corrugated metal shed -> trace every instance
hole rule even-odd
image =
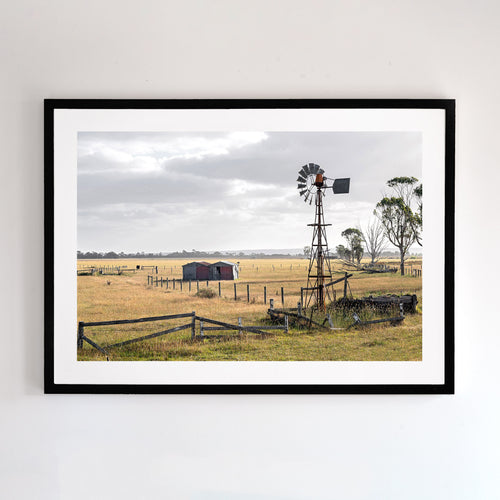
[[[203,261],[194,261],[186,264],[182,266],[183,270],[183,280],[187,281],[192,280],[213,280],[217,281],[222,280],[231,280],[238,279],[238,265],[228,261],[219,261],[213,264]]]
[[[209,275],[210,263],[203,261],[196,261],[198,262],[193,262],[183,265],[183,280],[189,281],[190,280],[205,280],[209,279]]]
[[[218,261],[218,262],[211,264],[209,268],[209,275],[211,280],[231,280],[238,279],[238,268],[237,264],[227,261]]]

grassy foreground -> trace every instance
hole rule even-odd
[[[216,332],[227,334],[224,338],[191,342],[191,330],[186,330],[110,350],[110,360],[205,360],[301,361],[322,360],[365,361],[372,360],[421,360],[422,354],[421,278],[391,274],[370,274],[355,272],[349,283],[354,297],[387,293],[416,293],[419,301],[418,314],[408,314],[402,324],[393,327],[386,323],[367,327],[330,331],[314,328],[310,330],[291,327],[289,333],[277,332],[264,338],[251,334],[239,336],[236,332]],[[240,280],[221,282],[221,297],[218,296],[218,282],[209,282],[209,286],[217,295],[213,298],[196,297],[196,283],[192,282],[190,292],[185,281],[182,292],[177,282],[176,289],[147,285],[148,270],[126,271],[121,275],[105,276],[78,276],[78,321],[92,322],[194,312],[198,315],[233,324],[241,317],[244,325],[262,325],[268,322],[264,300],[264,285],[267,289],[267,301],[273,297],[276,307],[282,307],[280,288],[284,287],[285,307],[295,307],[300,299],[300,286],[306,286],[308,261],[302,259],[241,259],[240,260]],[[101,346],[145,335],[188,323],[190,318],[160,322],[85,328],[85,334]],[[132,260],[78,261],[78,268],[86,266],[126,266],[130,269],[138,265],[159,265],[158,277],[181,279],[184,260]],[[104,356],[85,342],[78,354],[78,360],[105,360]],[[335,327],[343,328],[353,323],[352,313],[337,311],[332,314]],[[383,314],[365,311],[361,319],[382,318]],[[343,292],[343,284],[338,284],[335,289],[339,298]],[[337,264],[335,270],[340,276],[345,270]],[[237,286],[238,300],[234,301],[234,282]],[[421,261],[408,261],[420,269]],[[247,301],[247,283],[250,288],[250,302]],[[206,289],[206,282],[200,282],[200,290]]]

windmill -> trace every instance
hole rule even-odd
[[[300,170],[297,178],[299,194],[304,197],[304,201],[310,205],[315,201],[315,222],[307,225],[313,227],[313,234],[311,246],[311,252],[308,270],[308,280],[306,289],[305,307],[313,306],[322,311],[325,310],[327,299],[331,301],[329,284],[332,280],[332,272],[330,262],[326,232],[326,227],[332,225],[324,223],[323,200],[328,189],[332,189],[333,194],[349,193],[350,178],[334,179],[332,183],[328,184],[332,180],[324,176],[324,171],[318,164],[310,163],[303,166]]]

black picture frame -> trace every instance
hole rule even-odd
[[[45,217],[44,221],[45,243],[45,294],[44,391],[49,394],[60,393],[142,394],[454,394],[454,216],[455,194],[455,100],[451,99],[229,99],[200,100],[116,99],[45,99],[44,106]],[[227,109],[241,110],[254,109],[298,109],[425,110],[442,110],[444,114],[444,229],[444,281],[443,300],[444,340],[443,383],[333,384],[206,384],[102,383],[61,383],[55,379],[56,352],[54,331],[56,318],[59,313],[55,308],[54,252],[55,180],[54,161],[56,150],[54,140],[54,130],[55,114],[57,110],[174,110]]]

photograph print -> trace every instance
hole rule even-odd
[[[108,101],[76,101],[69,107],[51,101],[50,137],[53,144],[54,205],[53,215],[54,331],[48,333],[50,390],[141,392],[452,392],[449,309],[446,286],[452,286],[452,277],[445,272],[450,240],[445,231],[450,174],[450,117],[453,101],[415,101],[414,107],[356,100],[351,107],[341,101],[308,103],[310,107],[257,100],[244,105],[221,101],[177,101],[146,107],[147,101],[133,101],[107,108]]]

